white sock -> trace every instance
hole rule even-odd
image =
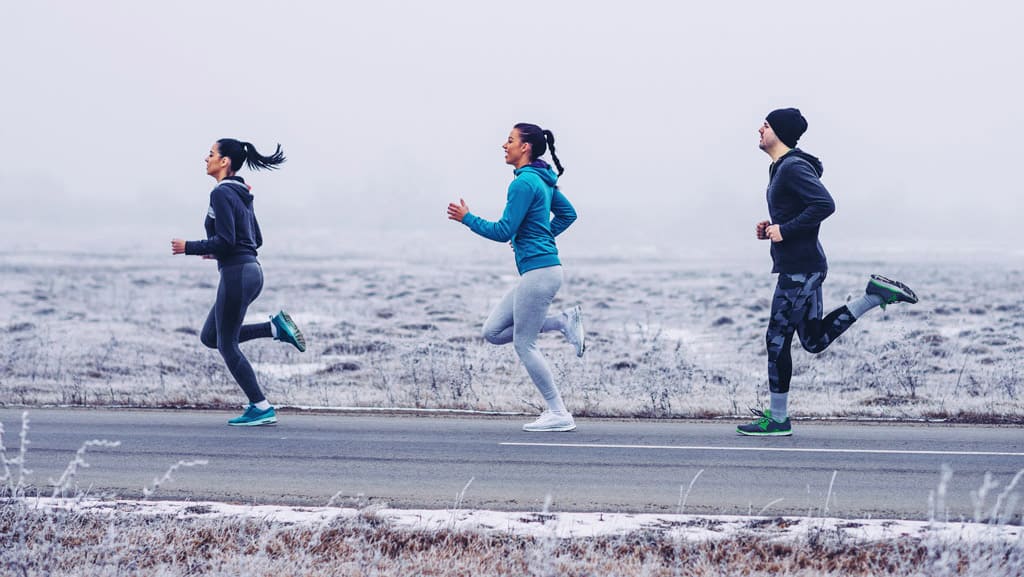
[[[784,422],[788,416],[787,404],[788,398],[788,393],[774,393],[770,393],[770,407],[771,417],[777,422]]]
[[[873,294],[866,294],[847,303],[847,307],[855,319],[859,319],[864,314],[874,308],[879,306],[884,302],[881,296]]]
[[[254,405],[256,408],[262,411],[266,411],[267,409],[271,408],[271,405],[267,400],[263,399],[265,400],[255,403]]]
[[[278,330],[276,324],[272,322],[270,322],[270,326],[273,339],[277,339],[278,335]],[[273,319],[273,316],[271,316],[271,319]]]

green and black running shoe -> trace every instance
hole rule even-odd
[[[887,305],[899,302],[906,302],[912,304],[919,302],[915,292],[902,283],[882,276],[872,274],[866,288],[866,293],[880,296],[883,300],[881,307],[884,310]]]
[[[742,435],[753,436],[788,436],[792,435],[791,421],[788,417],[781,423],[776,421],[772,418],[770,409],[765,409],[763,412],[752,408],[751,411],[758,419],[751,423],[746,425],[741,425],[737,427],[737,433]]]
[[[277,330],[277,335],[274,339],[284,342],[289,343],[296,347],[300,352],[305,352],[306,348],[306,342],[302,333],[288,314],[281,310],[278,314],[271,317],[271,321]]]

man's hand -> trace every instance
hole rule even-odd
[[[771,223],[766,220],[757,223],[755,228],[756,238],[760,240],[767,240],[768,238],[766,231],[766,229]]]
[[[773,224],[766,227],[765,232],[768,238],[774,243],[782,242],[783,240],[780,229],[780,225],[776,224]]]
[[[462,223],[463,218],[469,213],[469,209],[464,200],[460,198],[460,204],[450,203],[447,210],[448,218]]]
[[[172,251],[172,255],[184,254],[186,241],[182,239],[175,238],[171,240]]]

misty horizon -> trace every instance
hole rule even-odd
[[[161,246],[173,236],[200,238],[211,181],[200,164],[213,141],[224,136],[245,139],[267,153],[280,141],[289,160],[278,173],[241,173],[254,187],[258,217],[271,238],[312,230],[358,239],[358,230],[435,238],[440,245],[481,243],[444,217],[446,203],[463,197],[476,215],[498,219],[512,171],[503,163],[500,146],[514,122],[534,122],[554,131],[566,173],[559,184],[581,215],[563,243],[585,242],[588,255],[608,246],[677,246],[683,251],[751,251],[752,224],[765,217],[768,157],[757,148],[757,129],[770,109],[798,106],[810,123],[798,146],[824,160],[824,180],[839,209],[822,227],[822,242],[829,246],[981,246],[1016,254],[1016,219],[1022,209],[1014,172],[1024,90],[1013,71],[1022,46],[1014,27],[1023,10],[1012,2],[868,4],[849,9],[802,2],[695,7],[644,1],[625,9],[573,2],[518,6],[540,23],[494,7],[452,0],[431,6],[400,2],[353,6],[183,2],[172,7],[106,1],[87,5],[61,1],[11,5],[0,47],[15,57],[0,64],[8,86],[0,179],[6,247],[50,246],[124,234],[119,246]],[[237,54],[228,47],[226,25],[240,30]]]

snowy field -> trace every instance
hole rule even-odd
[[[270,340],[243,344],[270,400],[278,406],[439,408],[486,411],[536,412],[541,401],[510,347],[495,347],[482,340],[480,327],[492,306],[517,280],[509,254],[491,249],[473,258],[430,258],[428,250],[398,256],[264,257],[265,291],[250,309],[249,321],[261,322],[281,307],[290,312],[308,337],[306,354]],[[245,400],[215,351],[202,347],[197,336],[214,298],[218,279],[215,264],[197,258],[74,254],[23,250],[0,254],[0,323],[7,335],[0,345],[0,402],[10,405],[177,407],[236,407]],[[540,340],[570,409],[577,415],[673,418],[741,415],[767,402],[764,333],[774,280],[764,259],[742,263],[649,257],[565,258],[566,279],[555,306],[583,305],[589,352],[580,360],[558,334],[545,334]],[[869,273],[877,272],[906,281],[920,295],[922,303],[872,311],[823,354],[812,356],[795,345],[791,411],[799,418],[893,418],[1020,423],[1024,415],[1024,291],[1024,263],[1018,258],[1003,260],[961,258],[955,262],[906,258],[833,261],[824,292],[826,312],[862,291]]]

